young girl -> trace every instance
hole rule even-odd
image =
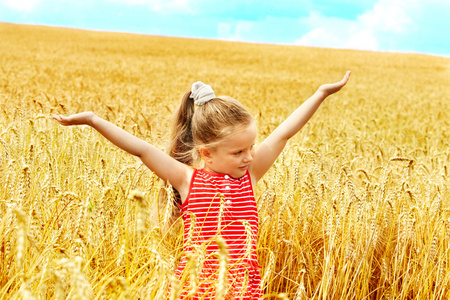
[[[267,137],[263,143],[255,150],[254,146],[257,130],[251,114],[237,101],[229,97],[216,97],[211,87],[200,82],[193,83],[191,90],[183,96],[176,115],[169,155],[90,112],[85,112],[69,116],[51,115],[54,119],[64,126],[88,124],[117,146],[130,153],[139,157],[145,165],[164,181],[168,181],[176,191],[184,225],[184,254],[174,274],[182,281],[180,298],[201,299],[214,299],[219,295],[229,299],[259,299],[263,296],[256,252],[256,240],[258,229],[258,218],[253,188],[278,157],[289,139],[300,130],[315,112],[326,97],[339,91],[347,82],[350,75],[349,70],[340,82],[320,86],[318,90]],[[198,261],[201,265],[195,284],[190,282],[187,265],[188,257],[202,252],[204,256]],[[217,284],[219,279],[223,281],[223,274],[220,267],[219,250],[223,249],[224,243],[228,256],[226,287]],[[199,162],[203,162],[202,167],[198,168]]]

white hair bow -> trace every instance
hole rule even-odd
[[[214,91],[212,90],[211,86],[205,84],[199,81],[193,83],[192,86],[190,98],[192,98],[193,99],[195,104],[198,105],[202,105],[206,103],[215,97]]]

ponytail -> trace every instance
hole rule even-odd
[[[193,155],[193,151],[194,145],[192,131],[192,119],[194,112],[194,104],[191,98],[190,100],[191,91],[187,91],[183,96],[180,104],[174,114],[174,120],[172,128],[171,139],[167,152],[170,156],[183,163],[192,167],[194,162]],[[170,218],[171,224],[179,218],[180,212],[181,198],[177,190],[173,188],[173,193],[168,193],[166,188],[161,188],[159,196],[159,200],[161,207],[168,205],[173,205]]]
[[[181,100],[180,106],[178,108],[175,112],[174,122],[173,124],[171,140],[168,150],[168,154],[172,157],[181,162],[192,167],[194,163],[193,154],[194,142],[192,132],[192,118],[194,114],[194,103],[190,98],[191,92],[189,91],[184,94]]]

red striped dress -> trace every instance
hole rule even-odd
[[[219,250],[216,240],[219,236],[225,241],[228,254],[226,295],[225,299],[242,299],[246,300],[262,298],[261,281],[257,259],[256,246],[256,240],[258,228],[258,214],[250,176],[248,172],[240,178],[235,179],[227,175],[214,173],[201,169],[195,169],[191,182],[188,196],[181,207],[181,211],[184,224],[184,254],[175,272],[176,277],[180,280],[181,288],[179,299],[202,299],[207,300],[216,298],[216,292],[219,275]]]

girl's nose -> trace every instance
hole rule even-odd
[[[245,162],[251,162],[253,159],[253,155],[255,154],[251,151],[247,151],[245,156],[244,159]]]

